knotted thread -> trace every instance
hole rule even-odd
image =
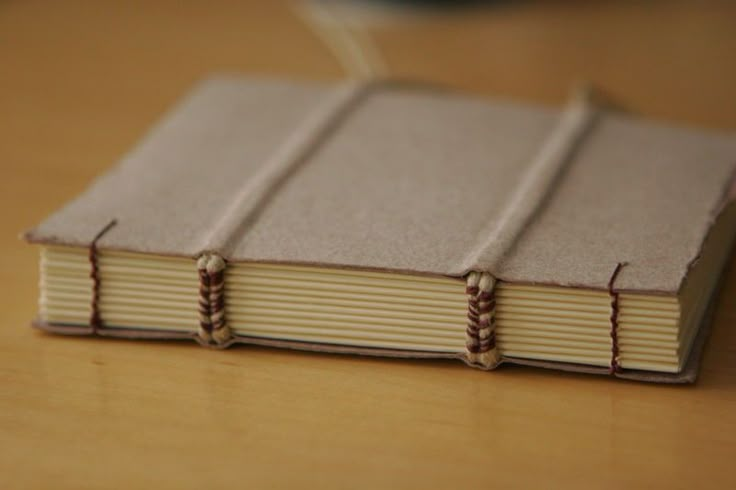
[[[198,333],[201,340],[207,343],[224,344],[231,336],[231,332],[226,322],[225,313],[224,285],[226,262],[218,254],[202,254],[197,261],[198,274],[200,282],[199,293],[199,313],[200,327]]]
[[[466,331],[466,358],[469,363],[478,365],[485,368],[495,367],[501,360],[496,346],[495,289],[496,280],[488,273],[471,272],[467,277],[466,290],[468,297],[468,321]]]
[[[609,373],[614,374],[620,372],[621,368],[619,362],[618,325],[619,305],[619,293],[615,291],[614,286],[615,281],[620,271],[626,264],[625,262],[619,262],[615,268],[608,282],[608,290],[611,300],[610,330],[611,344],[611,356]]]
[[[90,264],[90,272],[89,276],[93,283],[92,288],[91,311],[89,323],[94,335],[103,325],[99,308],[100,284],[97,245],[98,240],[114,226],[118,223],[114,218],[95,235],[89,246],[88,257]]]
[[[262,165],[258,171],[245,182],[230,204],[213,224],[211,231],[205,238],[200,248],[203,252],[197,262],[200,283],[199,294],[199,325],[198,335],[204,343],[224,344],[233,336],[225,318],[225,303],[224,286],[226,262],[224,258],[229,257],[234,248],[271,197],[277,193],[279,188],[298,167],[308,159],[340,124],[351,111],[374,87],[374,83],[357,82],[347,84],[332,92],[299,126]]]

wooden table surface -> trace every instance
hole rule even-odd
[[[205,350],[192,343],[141,342],[57,337],[36,332],[27,326],[35,313],[37,250],[17,240],[17,235],[76,194],[120,157],[194,81],[211,71],[273,74],[299,78],[336,79],[345,75],[332,53],[290,5],[270,2],[0,2],[0,269],[4,295],[0,317],[0,488],[159,488],[256,487],[524,487],[736,487],[736,262],[728,271],[699,382],[693,386],[660,386],[511,366],[487,374],[454,362],[412,362],[310,354],[244,347],[222,352]],[[376,47],[391,74],[442,82],[479,94],[489,93],[558,104],[576,79],[592,80],[619,106],[645,115],[696,125],[736,129],[736,8],[723,3],[635,2],[495,2],[488,9],[373,21],[360,29]]]

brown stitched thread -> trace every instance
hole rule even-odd
[[[478,300],[482,302],[490,301],[494,299],[495,298],[495,294],[492,289],[492,291],[481,291],[478,296]]]
[[[610,330],[611,344],[611,358],[609,371],[610,375],[622,371],[618,360],[619,356],[618,331],[619,299],[619,293],[614,290],[614,283],[620,271],[627,263],[625,262],[619,262],[613,272],[608,283],[608,291],[611,298],[611,313],[610,318],[611,326]]]
[[[480,340],[479,329],[477,323],[480,318],[480,306],[476,297],[479,291],[478,285],[480,274],[476,272],[471,272],[467,278],[466,294],[468,295],[468,315],[467,313],[468,322],[466,328],[466,351],[471,354],[476,354],[479,348]],[[469,355],[469,361],[473,360]]]
[[[210,312],[212,324],[212,330],[215,331],[220,330],[225,327],[224,309],[225,305],[224,300],[224,271],[219,271],[209,275],[210,283]]]
[[[213,341],[217,344],[222,344],[231,338],[231,332],[226,322],[225,315],[225,290],[224,286],[226,262],[217,254],[203,254],[197,261],[198,272],[200,283],[198,304],[199,308],[200,325],[199,336],[202,340],[209,343]]]
[[[493,298],[493,292],[481,291],[478,297],[490,298],[490,301],[478,301],[480,314],[477,321],[480,342],[479,347],[479,352],[486,352],[494,347],[495,347],[495,329],[492,329],[493,325],[494,315],[493,308],[495,308],[495,301]],[[491,330],[487,338],[480,337],[481,330],[491,328]],[[484,314],[490,314],[485,318]]]
[[[492,335],[485,339],[481,340],[479,344],[479,352],[486,352],[490,350],[494,347],[495,347],[495,335],[491,334]]]
[[[466,342],[467,358],[470,363],[488,367],[494,366],[498,361],[497,353],[490,355],[496,347],[495,322],[495,281],[491,275],[487,273],[471,272],[467,278],[466,294],[468,295],[468,311],[467,315],[468,321],[466,328]]]
[[[496,305],[495,296],[495,284],[493,288],[488,294],[488,302],[481,310],[489,314],[488,318],[481,319],[480,324],[481,328],[490,328],[489,336],[481,341],[481,352],[486,352],[496,348],[495,310]]]
[[[91,304],[91,313],[89,322],[92,329],[92,333],[96,334],[99,329],[102,328],[102,321],[99,309],[100,281],[99,276],[99,270],[97,252],[97,243],[99,239],[117,223],[116,219],[113,219],[95,235],[89,246],[88,257],[91,267],[89,276],[93,282]]]
[[[475,343],[467,343],[466,346],[467,350],[471,353],[475,354],[479,353],[480,345]]]
[[[197,264],[198,268],[199,284],[198,313],[199,311],[200,334],[204,340],[210,341],[209,337],[212,331],[212,327],[210,315],[211,313],[209,297],[210,295],[210,277],[207,272],[206,267],[206,258],[198,260]]]

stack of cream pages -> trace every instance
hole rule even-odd
[[[719,280],[736,232],[736,219],[731,192],[736,161],[736,139],[727,135],[664,125],[597,108],[584,98],[575,98],[564,108],[547,108],[495,99],[475,98],[420,86],[386,83],[321,84],[225,77],[204,81],[151,131],[119,164],[25,236],[40,247],[40,307],[35,326],[59,333],[145,338],[190,338],[212,348],[244,343],[330,352],[415,358],[454,358],[483,369],[514,363],[664,382],[694,381]]]

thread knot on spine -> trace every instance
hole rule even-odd
[[[202,254],[197,261],[197,266],[200,284],[198,305],[199,309],[199,321],[200,325],[198,333],[201,340],[207,343],[223,344],[231,338],[231,332],[225,317],[225,290],[224,286],[226,263],[224,259],[216,254]]]
[[[611,299],[610,329],[611,345],[611,356],[609,369],[609,373],[613,375],[621,371],[620,360],[620,350],[618,336],[618,329],[619,323],[618,319],[620,307],[619,306],[619,293],[614,289],[615,282],[621,270],[628,263],[624,262],[619,262],[616,266],[609,280],[608,287],[608,292]]]
[[[469,273],[466,279],[466,293],[468,297],[468,321],[466,331],[466,359],[471,364],[486,368],[493,368],[501,361],[496,344],[495,293],[496,280],[490,273],[473,271]]]

